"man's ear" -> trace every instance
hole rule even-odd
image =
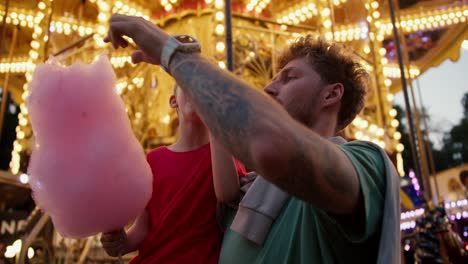
[[[170,107],[175,109],[179,106],[178,105],[175,95],[171,95],[169,101],[169,103]]]
[[[343,84],[339,83],[335,83],[333,84],[327,85],[324,91],[325,93],[323,97],[323,106],[326,107],[331,106],[340,102],[344,94],[344,88]]]

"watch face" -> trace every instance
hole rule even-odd
[[[196,43],[197,41],[196,39],[188,35],[177,35],[173,37],[175,38],[180,42],[185,44],[188,43]]]

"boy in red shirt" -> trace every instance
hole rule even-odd
[[[170,100],[170,104],[178,113],[180,128],[180,136],[177,142],[167,147],[160,147],[148,153],[147,158],[153,173],[153,194],[145,210],[127,232],[123,229],[113,232],[102,234],[101,241],[104,248],[109,255],[114,256],[124,255],[135,250],[139,251],[138,256],[131,260],[131,264],[168,263],[184,263],[216,264],[218,260],[222,238],[222,234],[215,215],[217,201],[213,185],[213,173],[229,174],[234,181],[238,181],[238,174],[245,174],[243,166],[234,161],[231,155],[212,138],[210,143],[209,132],[197,114],[190,100],[184,95],[183,91],[176,86]],[[211,159],[211,151],[213,155],[213,169]],[[234,186],[238,186],[238,182],[233,182]]]

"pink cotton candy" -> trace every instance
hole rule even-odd
[[[28,170],[33,196],[37,204],[50,215],[57,230],[62,236],[78,238],[89,236],[101,232],[112,231],[123,227],[143,211],[152,194],[152,174],[141,146],[132,132],[129,120],[122,101],[115,91],[116,77],[106,56],[100,56],[97,61],[90,65],[79,62],[65,68],[52,61],[38,66],[34,73],[30,88],[30,94],[26,102],[30,113],[30,120],[36,139]]]

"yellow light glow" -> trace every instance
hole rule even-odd
[[[330,15],[331,12],[329,8],[324,8],[321,13],[323,17],[324,16],[325,17]]]
[[[397,151],[399,152],[403,152],[404,150],[405,149],[403,144],[399,143],[396,148]]]
[[[224,7],[224,1],[222,0],[215,0],[215,7],[216,9],[220,9]]]
[[[385,48],[383,47],[379,49],[379,54],[382,56],[384,56],[387,52]]]
[[[384,82],[385,86],[389,87],[390,86],[392,85],[392,81],[389,79],[385,79]]]
[[[216,45],[216,51],[219,52],[223,52],[225,50],[225,46],[224,42],[218,42]]]
[[[362,126],[360,127],[364,129],[368,127],[369,123],[367,120],[362,120],[360,124]]]
[[[462,43],[461,47],[466,50],[468,50],[468,40],[464,40]]]
[[[400,177],[404,177],[405,176],[404,165],[403,159],[402,157],[401,150],[399,154],[398,152],[396,156],[397,160],[397,169],[400,176]]]
[[[381,137],[385,134],[385,132],[383,128],[378,128],[377,133],[378,136]]]
[[[401,133],[397,131],[397,132],[394,133],[393,138],[396,140],[400,140],[402,135],[401,134]]]
[[[363,50],[365,52],[363,53],[369,54],[370,52],[370,47],[367,45],[366,45]]]
[[[215,17],[216,21],[223,21],[224,19],[224,13],[222,11],[218,11],[217,13],[216,11]]]
[[[359,140],[363,138],[364,135],[363,134],[361,131],[357,131],[354,136],[355,136],[355,138]]]
[[[380,12],[378,11],[374,11],[372,14],[372,16],[376,19],[378,19],[380,16]]]
[[[226,67],[226,65],[224,61],[218,61],[218,65],[221,69],[225,69]]]
[[[171,119],[169,115],[167,113],[162,119],[161,117],[161,122],[167,125],[168,124],[169,124]]]
[[[391,126],[396,128],[397,126],[398,128],[399,122],[399,121],[395,119],[394,118],[391,122]]]
[[[397,110],[396,109],[392,109],[389,111],[389,115],[392,117],[396,117],[397,115]]]
[[[219,24],[217,26],[216,24],[215,30],[216,34],[220,35],[223,34],[224,34],[225,27],[223,26],[225,25]]]

